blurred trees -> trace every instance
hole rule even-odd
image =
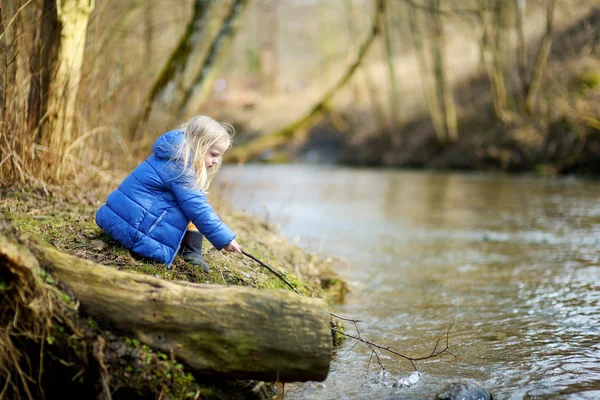
[[[524,76],[521,78],[526,82],[523,86],[525,97],[525,111],[530,114],[533,113],[544,75],[545,69],[549,55],[553,38],[554,12],[556,0],[548,0],[546,7],[546,29],[542,40],[531,76],[530,81]]]
[[[174,114],[179,120],[185,114],[185,110],[189,108],[199,109],[202,105],[206,101],[220,64],[236,33],[239,21],[250,0],[224,0],[220,2],[213,2],[209,0],[194,0],[192,15],[178,44],[167,61],[144,103],[144,107],[141,114],[136,131],[132,138],[138,140],[143,136],[145,124],[155,103],[160,102],[167,112]]]
[[[245,147],[257,152],[298,140],[297,130],[305,131],[322,116],[333,113],[339,130],[349,130],[347,140],[357,143],[370,135],[387,144],[386,153],[398,151],[414,139],[432,134],[435,149],[448,148],[469,138],[473,120],[485,130],[497,123],[507,131],[536,124],[542,131],[563,115],[587,127],[597,126],[599,117],[590,100],[580,101],[573,96],[593,96],[598,68],[595,24],[579,27],[586,42],[566,51],[574,59],[587,50],[558,80],[551,75],[564,73],[553,66],[553,45],[559,32],[594,8],[594,0],[401,0],[385,3],[379,0],[279,0],[154,0],[1,0],[0,65],[0,176],[8,181],[56,178],[57,172],[74,173],[84,179],[104,176],[102,171],[129,168],[123,159],[132,161],[148,152],[148,146],[157,135],[196,114],[207,114],[254,129],[276,140],[261,139]],[[573,79],[589,82],[577,93]],[[336,110],[348,111],[343,122]],[[425,117],[429,131],[419,122]],[[496,119],[485,117],[489,111]]]
[[[490,85],[490,90],[494,111],[497,118],[504,123],[508,123],[514,120],[517,116],[508,109],[508,95],[504,77],[506,69],[505,56],[506,29],[505,22],[504,3],[496,0],[492,3],[487,0],[480,0],[480,6],[481,12],[478,14],[482,30],[480,49],[481,47],[481,61],[485,67]],[[523,68],[524,64],[521,58],[525,49],[524,37],[520,37],[524,32],[521,28],[519,39],[519,69]]]
[[[481,43],[483,58],[490,83],[495,112],[500,120],[507,123],[520,119],[520,114],[533,114],[550,51],[552,40],[556,0],[545,0],[546,15],[545,30],[533,67],[530,67],[530,59],[524,31],[525,27],[527,0],[515,0],[510,2],[501,0],[480,0],[481,10],[479,15],[483,33]],[[517,101],[520,106],[518,110],[509,110],[504,76],[509,75],[513,68],[510,64],[501,61],[508,58],[506,42],[508,38],[507,34],[511,29],[511,21],[514,25],[517,41],[515,48],[516,72],[518,79],[514,84],[516,90]]]
[[[276,148],[286,143],[295,138],[296,133],[315,121],[319,117],[323,116],[328,110],[333,97],[347,84],[362,63],[375,40],[381,34],[382,20],[386,11],[387,0],[374,0],[375,8],[373,14],[371,28],[363,41],[359,47],[356,56],[346,68],[343,74],[332,86],[327,89],[323,95],[308,111],[308,112],[281,129],[273,131],[256,139],[248,144],[230,150],[228,154],[228,159],[243,162],[260,155],[264,151]]]
[[[279,51],[278,47],[279,41],[278,32],[279,26],[279,0],[259,0],[257,6],[257,18],[259,63],[261,83],[261,87],[266,95],[274,95],[278,90],[278,65]]]

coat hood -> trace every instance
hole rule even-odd
[[[184,137],[183,131],[179,130],[172,130],[161,135],[155,142],[153,146],[153,152],[156,157],[163,159],[171,159],[174,154],[176,153],[177,149]]]

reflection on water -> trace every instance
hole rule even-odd
[[[277,224],[286,237],[296,239],[310,251],[341,256],[351,263],[342,273],[356,287],[345,303],[333,311],[362,320],[361,333],[369,340],[390,346],[409,356],[427,355],[454,320],[450,336],[451,351],[459,357],[428,360],[417,364],[422,373],[419,383],[407,388],[389,387],[378,380],[376,362],[370,359],[370,349],[348,342],[337,352],[327,381],[297,386],[287,397],[297,399],[430,398],[444,383],[464,378],[478,379],[500,399],[600,399],[600,182],[568,178],[550,179],[496,175],[396,171],[301,165],[270,166],[248,165],[242,168],[225,167],[218,178],[235,208]],[[398,379],[406,378],[412,370],[408,362],[381,354],[389,373]]]

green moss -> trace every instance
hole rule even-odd
[[[343,332],[345,332],[345,328],[342,321],[336,318],[332,318],[331,325],[332,333],[333,347],[337,347],[341,346],[344,341],[345,337],[344,338]]]
[[[587,72],[577,76],[575,78],[577,89],[581,92],[596,88],[600,85],[600,73],[591,72]]]

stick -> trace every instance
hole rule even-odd
[[[295,292],[298,294],[302,294],[293,286],[279,273],[269,266],[252,255],[242,250],[242,254],[252,259],[257,262],[261,265],[266,268],[281,280],[287,285]]]

